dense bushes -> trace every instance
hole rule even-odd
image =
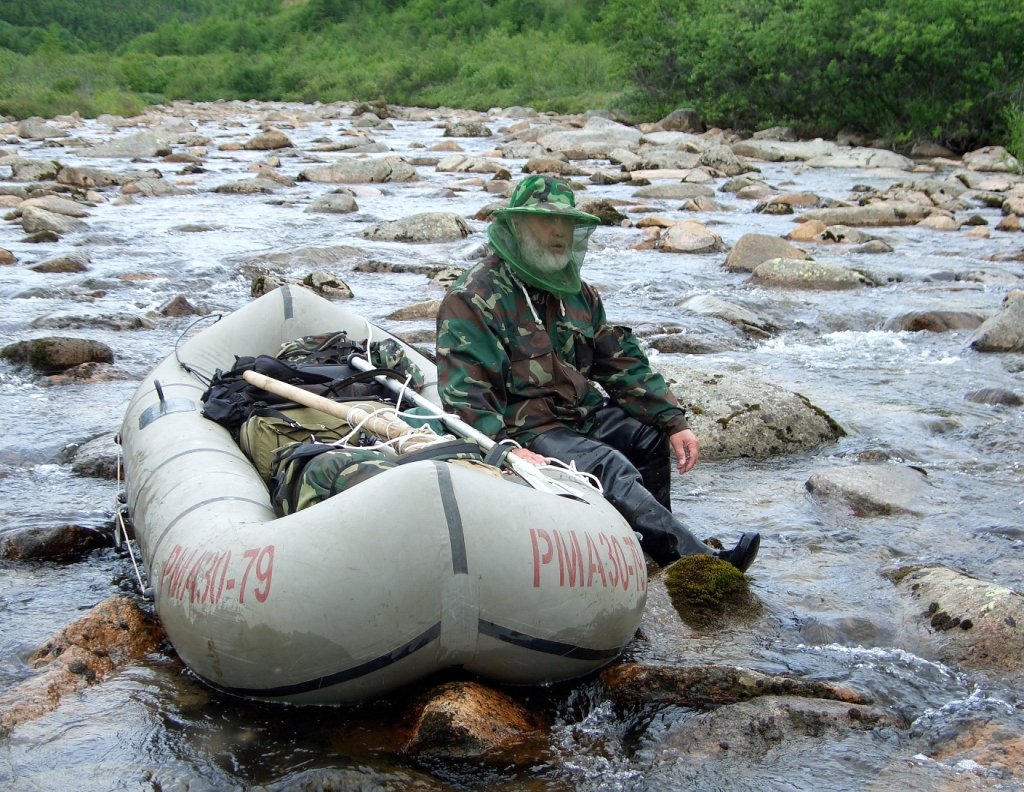
[[[683,103],[692,103],[713,123],[749,129],[790,121],[809,131],[832,133],[841,128],[883,134],[898,142],[924,136],[959,147],[988,142],[1005,130],[1005,107],[1020,103],[1024,74],[1024,6],[1004,0],[610,0],[604,16],[604,32],[618,45],[637,88],[633,98],[636,109],[654,115]]]
[[[637,120],[652,120],[681,105],[695,105],[712,124],[750,130],[778,123],[792,123],[806,133],[833,134],[842,128],[883,135],[898,143],[927,137],[960,148],[999,141],[1024,148],[1024,6],[1002,0],[485,0],[36,0],[0,0],[0,51],[9,67],[0,72],[0,112],[22,115],[29,106],[39,112],[123,106],[146,99],[261,99],[315,101],[388,98],[392,102],[479,108],[519,103],[566,112],[601,106],[628,109]],[[110,55],[90,54],[105,46]]]

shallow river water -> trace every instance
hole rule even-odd
[[[747,372],[807,397],[844,427],[844,439],[812,452],[762,461],[703,462],[674,484],[674,504],[699,534],[730,538],[747,529],[762,532],[762,553],[748,577],[764,608],[754,622],[705,634],[651,620],[629,650],[631,659],[662,663],[716,662],[831,681],[868,693],[908,726],[786,742],[761,757],[694,759],[673,747],[673,733],[695,713],[682,707],[622,713],[611,708],[594,681],[506,691],[549,719],[546,737],[493,761],[419,761],[401,754],[397,730],[407,707],[407,694],[350,708],[301,708],[246,702],[212,691],[190,676],[170,649],[62,702],[57,711],[21,725],[0,744],[0,788],[15,790],[215,790],[308,783],[304,788],[713,789],[1016,788],[1017,781],[968,765],[952,766],[927,758],[928,752],[975,722],[990,721],[1024,732],[1020,689],[944,666],[918,647],[900,644],[904,609],[885,573],[907,565],[941,565],[1024,591],[1024,409],[969,403],[963,394],[985,387],[1024,392],[1024,355],[979,354],[966,348],[967,333],[883,333],[885,320],[906,311],[937,309],[994,314],[1010,287],[953,279],[986,266],[1024,277],[1024,264],[987,262],[985,257],[1022,246],[1011,234],[979,239],[912,226],[869,230],[890,243],[895,252],[874,256],[816,245],[812,256],[878,274],[888,285],[842,293],[756,289],[721,266],[725,254],[685,255],[630,250],[641,234],[636,228],[600,227],[593,237],[583,276],[600,287],[611,320],[635,327],[687,322],[676,302],[692,294],[725,298],[769,317],[780,332],[741,351],[679,358],[700,368]],[[72,524],[111,526],[116,485],[71,474],[68,447],[115,429],[139,379],[168,353],[193,320],[148,316],[153,329],[110,331],[95,319],[123,313],[146,317],[172,296],[183,294],[204,313],[230,312],[250,301],[250,280],[257,265],[300,279],[314,268],[335,272],[354,290],[349,307],[393,331],[430,328],[430,322],[389,322],[385,317],[397,308],[444,294],[426,275],[350,271],[362,261],[465,266],[480,254],[487,224],[468,219],[473,235],[449,246],[368,243],[358,235],[368,224],[425,211],[454,211],[467,218],[496,197],[458,175],[420,166],[418,183],[380,185],[357,196],[358,214],[307,214],[308,202],[334,185],[302,183],[270,195],[222,195],[208,189],[241,177],[268,152],[218,151],[217,144],[251,138],[269,107],[248,106],[223,113],[236,123],[200,122],[197,132],[214,139],[191,195],[138,199],[137,205],[97,204],[84,231],[52,244],[26,244],[19,224],[0,224],[0,246],[14,252],[21,264],[0,268],[0,345],[42,335],[74,335],[101,340],[113,348],[123,381],[43,387],[31,372],[1,362],[0,526]],[[110,548],[69,563],[0,563],[0,695],[32,675],[27,658],[40,643],[102,599],[136,589],[130,561]],[[855,462],[862,453],[924,468],[932,485],[925,516],[859,517],[813,500],[803,486],[814,471]],[[856,183],[886,188],[898,177],[864,171],[761,163],[766,182],[844,200]],[[753,203],[721,192],[715,198],[733,211],[696,215],[731,245],[744,233],[786,234],[793,218],[753,214]],[[299,148],[281,153],[280,173],[295,178],[315,137],[337,139],[350,120],[342,117],[284,129]],[[158,168],[174,182],[181,164],[76,159],[68,149],[7,141],[22,156],[118,170]],[[435,144],[444,132],[435,122],[393,120],[394,130],[373,134],[399,155],[422,155],[409,143]],[[260,255],[339,245],[358,248],[358,255],[335,264],[260,264]],[[89,272],[63,275],[32,273],[26,265],[77,249],[89,252]],[[630,199],[633,187],[589,185],[584,196]],[[110,137],[110,129],[90,120],[72,133],[84,139]],[[468,153],[488,152],[495,139],[458,139]],[[669,217],[683,219],[677,201],[647,201]],[[201,222],[213,229],[186,233],[178,227]],[[999,209],[977,211],[994,226]],[[322,161],[354,155],[317,153]],[[525,161],[507,160],[514,174]]]

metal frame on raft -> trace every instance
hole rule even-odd
[[[506,683],[541,684],[582,676],[616,657],[636,632],[646,600],[646,566],[634,532],[602,495],[569,470],[522,468],[522,479],[436,461],[419,461],[393,468],[310,508],[276,519],[266,485],[224,428],[202,417],[200,398],[206,386],[176,360],[205,375],[230,367],[235,355],[272,354],[284,341],[338,329],[376,341],[390,335],[304,289],[281,287],[192,337],[147,376],[128,405],[121,431],[126,479],[126,504],[150,579],[156,610],[177,653],[199,678],[224,691],[254,698],[313,704],[345,703],[374,697],[452,665]],[[421,393],[402,396],[438,411],[434,365],[408,345],[405,352],[429,375]],[[192,408],[162,412],[154,382],[159,381],[165,398],[190,401]]]

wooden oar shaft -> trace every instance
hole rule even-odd
[[[345,420],[352,426],[359,425],[368,432],[383,440],[392,440],[406,435],[419,433],[415,429],[404,422],[395,414],[374,415],[357,406],[331,400],[253,371],[247,371],[242,374],[245,381],[254,386],[302,405]],[[411,441],[403,445],[403,450],[413,450],[431,441],[426,440],[419,442]]]

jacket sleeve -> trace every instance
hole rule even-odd
[[[499,441],[507,437],[503,416],[507,404],[506,375],[510,366],[508,356],[498,337],[486,323],[491,318],[488,306],[475,304],[479,299],[466,292],[448,292],[438,312],[437,353],[438,390],[442,402],[447,409],[482,433]]]
[[[595,354],[590,373],[591,378],[602,386],[613,400],[630,415],[643,423],[655,426],[670,435],[689,428],[683,410],[661,374],[653,370],[638,340],[628,328],[608,324],[603,305],[598,294],[590,289],[594,322]]]

